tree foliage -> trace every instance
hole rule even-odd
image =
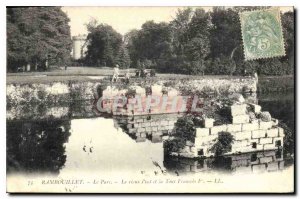
[[[120,49],[122,46],[122,35],[117,32],[110,26],[106,24],[98,24],[94,21],[90,21],[92,22],[87,25],[87,28],[89,32],[87,38],[88,45],[87,46],[86,59],[88,63],[92,65],[103,66],[113,66],[118,63],[116,63],[116,57],[121,54]]]
[[[232,134],[228,132],[220,132],[218,136],[217,142],[211,147],[210,151],[211,151],[216,155],[214,156],[219,156],[223,155],[228,152],[231,151],[232,145],[233,141],[234,143],[234,138]]]
[[[45,63],[47,60],[49,64],[64,64],[68,63],[70,59],[71,45],[70,26],[68,25],[69,19],[66,14],[62,11],[60,7],[9,7],[7,10],[7,67],[9,71],[13,71],[18,67],[23,66],[28,64],[32,65],[34,69],[45,69]]]
[[[131,67],[140,68],[152,68],[160,72],[173,73],[180,73],[198,75],[210,74],[215,75],[248,75],[256,72],[260,75],[282,75],[294,73],[294,33],[294,12],[281,12],[281,18],[286,52],[286,56],[267,59],[244,61],[242,38],[240,27],[239,12],[269,8],[267,7],[215,7],[208,12],[200,8],[189,8],[179,9],[171,22],[162,22],[146,21],[139,30],[132,30],[123,36],[106,24],[100,24],[96,19],[92,19],[86,26],[88,31],[88,43],[85,61],[87,65],[106,66],[110,67],[118,64],[123,68]],[[66,63],[69,58],[71,47],[69,20],[59,7],[27,7],[23,8],[7,8],[7,50],[8,68],[11,69],[28,64],[42,68],[46,61],[57,64]]]

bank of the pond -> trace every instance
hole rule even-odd
[[[294,89],[294,76],[292,75],[287,75],[285,76],[259,76],[258,80],[257,91],[261,93],[276,92],[284,92],[289,91]]]
[[[61,102],[66,102],[99,98],[99,87],[103,90],[109,86],[117,92],[122,89],[129,90],[135,89],[138,87],[145,89],[155,85],[161,85],[166,91],[170,88],[178,90],[181,95],[212,93],[218,94],[235,93],[256,92],[256,87],[257,83],[255,79],[250,77],[234,77],[230,78],[221,76],[216,76],[209,78],[208,77],[202,78],[185,78],[187,77],[177,78],[168,77],[162,78],[157,77],[155,78],[145,78],[147,79],[139,78],[133,79],[128,83],[121,81],[112,84],[108,78],[85,81],[78,81],[74,80],[66,81],[57,81],[41,83],[37,82],[17,83],[7,83],[6,99],[8,105],[33,104],[45,103],[46,104],[53,104]]]

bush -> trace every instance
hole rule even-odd
[[[279,122],[278,126],[284,129],[284,134],[285,136],[283,142],[284,140],[283,148],[284,146],[284,151],[285,155],[287,153],[293,154],[294,153],[294,149],[295,139],[294,131],[285,124],[286,123]]]
[[[210,151],[214,153],[216,157],[217,156],[221,156],[230,151],[231,151],[232,145],[232,144],[234,141],[233,135],[228,132],[220,132],[218,136],[217,142],[211,147]]]
[[[173,139],[172,139],[164,141],[164,146],[163,146],[166,153],[168,154],[172,152],[178,152],[183,148],[185,147],[185,142],[186,144],[185,140],[179,138],[175,138]]]
[[[179,118],[175,124],[176,131],[175,136],[181,139],[186,141],[190,141],[194,142],[195,134],[195,126],[193,121],[193,117],[191,116],[186,116]]]

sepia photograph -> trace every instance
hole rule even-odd
[[[39,6],[6,6],[6,187],[7,193],[217,193],[270,193],[295,194],[295,136],[296,132],[295,121],[295,11],[293,6],[171,6],[163,7]]]

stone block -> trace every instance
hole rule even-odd
[[[259,126],[259,119],[253,119],[249,122],[252,123],[258,123]]]
[[[258,104],[249,103],[248,105],[250,106],[251,110],[255,113],[260,113],[261,111],[261,106],[257,105]]]
[[[157,135],[153,136],[152,137],[151,142],[154,143],[158,143],[162,142],[162,137],[160,136],[155,136]]]
[[[233,161],[232,162],[231,167],[235,168],[238,167],[246,167],[248,164],[248,159],[243,160]]]
[[[145,128],[147,132],[151,132],[152,131],[152,127],[147,127]]]
[[[273,139],[271,138],[260,138],[259,143],[260,144],[272,144],[273,143]]]
[[[284,129],[280,127],[278,127],[279,137],[284,137]]]
[[[136,122],[141,123],[145,122],[144,121],[142,118],[138,118],[137,120],[136,118]]]
[[[252,139],[259,138],[264,138],[266,134],[266,130],[254,130],[256,131],[252,131]]]
[[[205,118],[204,121],[204,126],[205,128],[209,128],[213,127],[214,119],[210,118]]]
[[[237,148],[244,147],[247,145],[248,141],[246,140],[238,140],[240,141],[235,141],[232,145],[233,148]]]
[[[267,131],[267,136],[270,137],[278,137],[279,133],[277,128],[273,128],[268,130]]]
[[[258,144],[259,143],[259,139],[257,138],[255,139],[250,139],[249,141],[250,143],[254,143],[254,142]]]
[[[170,125],[174,126],[174,123],[176,122],[172,121],[168,121],[168,125]]]
[[[249,115],[236,115],[238,116],[233,116],[232,119],[232,123],[234,124],[238,124],[249,123]]]
[[[161,125],[168,125],[168,121],[161,121]]]
[[[284,169],[284,161],[281,161],[277,164],[279,165],[279,169],[282,170]]]
[[[258,144],[257,142],[256,148],[252,148],[252,147],[251,145],[252,150],[257,151],[263,151],[264,149],[264,145],[262,144]]]
[[[171,130],[175,127],[170,125],[168,126],[167,127],[168,130]]]
[[[151,127],[152,131],[157,131],[158,129],[158,127],[157,126],[153,126]]]
[[[240,173],[243,174],[252,172],[251,166],[245,166],[247,167],[243,166],[245,167],[236,167],[235,170],[236,173]]]
[[[152,131],[152,135],[159,136],[163,135],[162,131]]]
[[[210,133],[211,135],[215,135],[219,133],[220,132],[225,131],[226,133],[227,129],[227,125],[218,125],[220,126],[215,126],[210,128]]]
[[[135,141],[138,142],[145,142],[146,140],[146,138],[138,137],[137,137]]]
[[[208,128],[196,128],[196,137],[200,137],[209,136],[210,132],[210,129]]]
[[[228,124],[227,127],[227,132],[238,132],[242,130],[241,124]]]
[[[254,173],[258,173],[265,172],[266,168],[266,165],[264,164],[260,164],[258,165],[252,165],[252,170]]]
[[[257,123],[244,123],[246,124],[242,124],[242,131],[249,131],[258,130],[259,128],[259,124]]]
[[[142,133],[141,132],[140,137],[145,138],[146,138],[146,133]]]
[[[186,141],[186,146],[187,146],[191,147],[194,146],[194,143],[190,141]]]
[[[132,134],[130,133],[136,133],[137,130],[135,129],[128,129],[128,133]]]
[[[274,144],[264,144],[264,150],[272,150],[277,149],[277,146],[276,148]]]
[[[243,105],[232,105],[231,108],[231,115],[234,116],[241,115],[245,115],[246,113],[246,104],[241,104]]]
[[[277,171],[278,169],[278,162],[271,162],[267,164],[267,170],[270,171]]]
[[[269,122],[260,121],[259,124],[259,128],[263,130],[266,130],[271,128],[272,126],[272,122],[271,121]]]
[[[264,157],[260,158],[260,163],[268,163],[273,161],[273,160],[272,156],[268,156],[270,157]]]
[[[147,130],[144,128],[138,128],[137,131],[139,133],[145,132]]]
[[[238,132],[234,134],[233,134],[236,141],[241,140],[249,139],[250,140],[252,135],[251,131],[245,131],[241,132]]]

